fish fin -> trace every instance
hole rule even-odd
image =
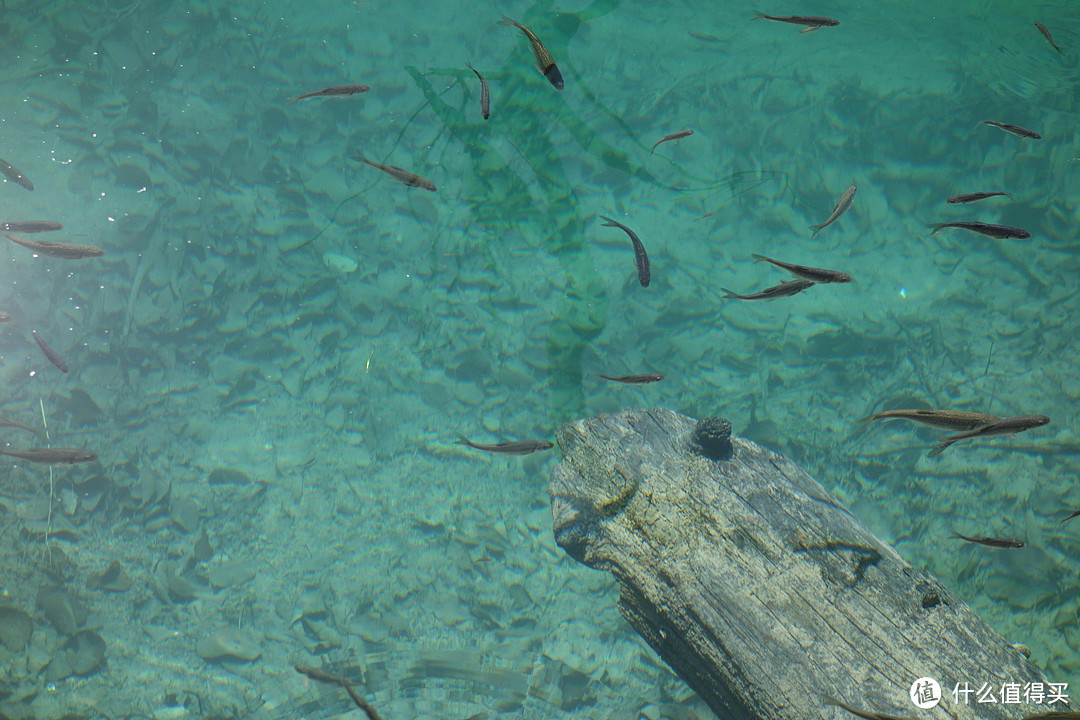
[[[927,227],[934,228],[930,235],[932,235],[939,231],[943,229],[945,224],[943,223],[936,223],[927,225]]]
[[[606,216],[599,216],[602,220],[606,221],[602,226],[609,227],[618,227],[618,224],[612,219]]]
[[[770,259],[768,257],[758,254],[752,254],[751,257],[757,262],[770,262]]]
[[[740,299],[739,295],[733,291],[727,288],[721,288],[724,294],[722,297],[725,299]]]
[[[936,457],[942,454],[953,442],[946,441],[941,443],[940,443],[928,452],[927,457]]]
[[[811,32],[815,31],[820,28],[816,26],[812,27],[809,27],[803,30],[799,31],[799,34],[802,34]]]
[[[458,432],[453,432],[456,437],[455,444],[464,445],[470,445],[470,442],[465,436]]]
[[[1009,198],[1011,200],[1013,199],[1012,195],[1009,193],[1004,193],[1004,196]]]
[[[498,25],[507,26],[520,27],[520,24],[504,15],[502,15],[502,20],[498,21]]]
[[[824,226],[824,224],[813,225],[809,226],[809,228],[812,232],[812,238],[816,237],[816,235]]]
[[[761,11],[759,11],[755,10],[755,17],[750,20],[752,21],[762,19],[767,17],[767,14]]]

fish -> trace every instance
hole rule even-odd
[[[954,539],[960,539],[969,542],[997,548],[1016,549],[1025,547],[1025,542],[1008,538],[986,537],[971,537],[965,536],[953,531],[950,537]]]
[[[296,102],[303,99],[317,97],[342,97],[367,92],[371,89],[369,86],[361,84],[350,84],[330,87],[289,98],[289,102]]]
[[[1063,519],[1059,524],[1063,524],[1068,521],[1077,517],[1080,517],[1080,510],[1075,510]]]
[[[48,360],[62,372],[67,373],[69,370],[68,366],[60,356],[49,346],[45,342],[32,328],[31,334]]]
[[[1057,46],[1051,34],[1044,24],[1039,21],[1035,21],[1035,26],[1051,45],[1059,54],[1063,54],[1061,48]]]
[[[2,159],[0,159],[0,171],[6,178],[30,191],[34,191],[34,184],[20,171]]]
[[[647,288],[651,281],[651,271],[649,259],[643,246],[638,237],[634,232],[624,225],[606,216],[600,216],[605,222],[602,226],[609,227],[618,227],[628,234],[633,244],[638,278],[640,284],[643,288]]]
[[[646,384],[658,382],[664,379],[664,375],[654,374],[644,374],[621,376],[608,376],[600,374],[598,377],[611,381],[627,384]]]
[[[860,710],[841,701],[827,694],[821,694],[822,699],[825,704],[839,707],[852,714],[865,720],[912,720],[908,717],[904,716],[894,716],[872,711],[866,711]]]
[[[996,127],[1016,136],[1036,140],[1041,139],[1041,135],[1034,131],[1018,126],[1001,122],[984,120],[977,123],[980,125],[986,124]]]
[[[836,204],[831,214],[827,220],[820,224],[810,226],[813,238],[821,230],[834,222],[848,210],[852,206],[857,187],[853,184],[846,189]]]
[[[722,298],[727,299],[754,300],[770,300],[795,295],[815,285],[812,281],[804,279],[798,279],[783,282],[779,285],[771,287],[757,293],[746,295],[740,295],[727,288],[720,288],[725,293]]]
[[[545,440],[511,441],[492,444],[480,444],[471,442],[461,434],[455,433],[458,438],[456,444],[466,445],[471,448],[485,452],[510,455],[525,455],[553,448],[554,444]]]
[[[0,311],[0,322],[8,322],[13,320],[13,316],[6,312]]]
[[[755,11],[757,16],[751,20],[766,19],[804,26],[806,28],[800,31],[800,34],[814,31],[822,27],[834,27],[840,24],[838,20],[829,17],[809,16],[771,16],[759,11]]]
[[[966,439],[1014,434],[1048,424],[1051,420],[1045,415],[1023,415],[1014,417],[1001,419],[994,423],[977,427],[967,431],[948,436],[930,451],[928,457],[936,457],[954,443]]]
[[[878,413],[860,420],[859,424],[864,425],[870,422],[883,419],[904,419],[937,428],[958,431],[969,430],[989,425],[1002,420],[1000,416],[968,411],[923,409],[896,409]]]
[[[409,187],[418,187],[433,192],[437,190],[436,186],[429,181],[413,173],[397,167],[378,163],[368,160],[359,149],[354,160],[363,162],[384,172],[394,179]]]
[[[42,433],[41,429],[28,426],[10,419],[0,417],[0,427],[11,427],[21,429],[32,433],[39,437]]]
[[[0,223],[0,231],[9,232],[13,232],[34,233],[56,231],[63,228],[62,224],[52,221],[18,221],[16,222],[10,222]]]
[[[655,143],[650,151],[651,154],[658,145],[669,141],[678,140],[690,136],[695,132],[691,129],[684,130],[669,134],[663,137]]]
[[[490,99],[488,86],[486,81],[482,75],[474,68],[470,62],[466,62],[466,67],[474,72],[478,78],[481,84],[481,96],[480,101],[482,118],[486,120],[490,117]]]
[[[529,40],[539,70],[557,90],[562,90],[564,86],[564,80],[554,60],[539,38],[523,25],[503,15],[499,25],[516,27],[524,33]]]
[[[767,262],[786,270],[797,277],[810,281],[816,284],[837,283],[845,283],[852,282],[852,277],[848,274],[843,272],[825,269],[789,264],[756,253],[751,256],[758,262]]]
[[[974,202],[993,197],[1000,196],[1004,196],[1012,199],[1011,194],[1004,192],[997,191],[993,192],[979,192],[959,195],[948,198],[946,202],[950,204],[964,204]]]
[[[952,228],[966,229],[996,239],[1027,239],[1031,237],[1031,233],[1021,228],[978,222],[949,222],[931,224],[927,226],[933,228],[932,235],[943,229]]]
[[[0,454],[35,463],[54,465],[72,464],[90,462],[97,460],[97,455],[89,450],[74,448],[36,448],[25,451],[12,451],[0,450]]]
[[[694,32],[695,31],[688,31],[688,35],[693,38],[704,42],[719,43],[727,41],[714,35]]]
[[[105,255],[104,249],[90,245],[28,240],[8,234],[6,237],[13,242],[43,255],[65,259],[80,259]]]

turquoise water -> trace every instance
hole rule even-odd
[[[1,603],[31,615],[34,635],[24,650],[0,649],[0,713],[13,718],[90,714],[111,717],[329,717],[350,707],[344,697],[291,671],[296,662],[343,671],[385,717],[712,717],[618,615],[614,581],[567,558],[551,535],[545,485],[558,451],[503,459],[456,446],[455,432],[478,442],[552,437],[559,423],[630,406],[664,406],[692,416],[725,415],[738,433],[792,456],[914,565],[934,573],[1059,683],[1080,674],[1076,525],[1058,523],[1077,507],[1077,238],[1080,11],[1074,3],[959,2],[912,10],[911,3],[598,3],[480,6],[446,4],[138,2],[6,4],[0,80],[0,156],[34,182],[33,193],[7,181],[0,189],[6,220],[56,219],[65,230],[36,238],[101,246],[105,257],[67,262],[8,246],[0,284],[0,373],[7,388],[0,415],[47,430],[51,445],[93,449],[100,462],[53,469],[17,463],[0,470]],[[916,406],[1051,416],[1050,426],[926,459],[940,433],[893,423],[858,432],[856,420],[886,408]],[[788,278],[751,254],[849,272],[856,280],[761,304],[722,300],[720,287],[752,293]],[[74,619],[106,641],[106,666],[63,677],[56,660],[72,647],[42,589],[59,590]],[[504,12],[541,37],[567,80],[560,93],[536,70],[526,37],[496,23]],[[927,223],[967,220],[1022,226],[1031,240],[996,240],[958,230],[930,235]],[[836,16],[841,26],[803,34],[790,24],[750,20],[756,12]],[[947,540],[950,531],[1026,538],[1023,551],[988,551]],[[357,153],[425,176],[439,191],[408,188],[352,158]],[[601,214],[632,227],[650,254],[652,284],[639,286],[630,241]],[[345,82],[370,85],[363,95],[289,102],[293,96]],[[596,374],[663,373],[665,381],[636,388],[604,382]],[[811,239],[849,184],[859,188],[850,212]],[[491,84],[491,120],[483,121],[469,60]],[[32,327],[69,363],[67,375],[51,366],[30,337]],[[994,119],[1038,130],[1042,140],[1025,140],[976,122]],[[954,207],[945,197],[985,189],[1013,195]],[[95,581],[115,559],[130,582],[105,582]],[[29,434],[4,428],[13,450],[35,445]],[[662,136],[685,128],[694,135],[650,149]],[[1036,19],[1051,29],[1061,55],[1033,28]]]

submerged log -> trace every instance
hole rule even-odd
[[[844,710],[827,705],[824,696],[832,696],[860,711],[921,718],[1008,719],[1066,707],[1002,702],[1002,684],[1018,683],[1022,701],[1025,683],[1049,683],[1037,667],[979,619],[971,609],[929,574],[915,569],[868,530],[807,473],[778,454],[738,437],[724,438],[719,423],[702,433],[693,419],[665,410],[629,410],[563,425],[556,435],[565,458],[554,469],[549,488],[557,543],[586,566],[611,572],[620,584],[619,609],[635,629],[723,720],[794,720],[855,717]],[[909,694],[916,680],[929,677],[940,683],[940,704],[931,709],[916,708]],[[991,683],[996,704],[978,703],[974,693],[955,702],[953,687],[977,689]]]

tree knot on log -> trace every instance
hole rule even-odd
[[[723,418],[715,417],[708,417],[698,421],[693,431],[690,443],[691,449],[699,454],[716,461],[726,461],[732,458],[732,445],[730,440],[732,428],[731,423]]]

